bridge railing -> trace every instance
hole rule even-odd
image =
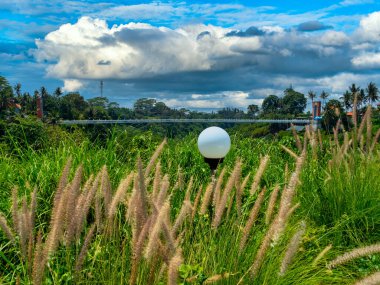
[[[63,120],[58,122],[58,124],[67,125],[77,125],[100,124],[133,124],[156,123],[267,123],[290,124],[311,124],[313,120],[301,119],[129,119],[125,120]]]

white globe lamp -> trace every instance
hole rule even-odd
[[[205,129],[200,134],[198,138],[198,146],[199,150],[204,157],[206,163],[208,163],[211,169],[214,170],[216,169],[218,164],[223,161],[224,158],[227,154],[230,149],[231,145],[231,141],[229,136],[227,132],[222,128],[213,126]]]

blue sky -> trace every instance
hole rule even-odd
[[[11,84],[22,83],[24,91],[32,92],[44,85],[52,92],[56,87],[63,87],[66,92],[78,91],[87,98],[99,96],[99,81],[104,80],[104,94],[112,101],[116,101],[125,106],[130,106],[137,98],[148,97],[163,101],[171,107],[197,109],[221,108],[230,106],[244,108],[250,104],[260,104],[265,97],[271,94],[281,95],[283,90],[290,85],[301,92],[325,90],[337,98],[354,82],[363,87],[371,81],[380,84],[380,2],[368,0],[312,1],[306,4],[294,0],[288,1],[186,1],[154,2],[128,1],[83,1],[4,0],[0,4],[0,75],[5,76]]]

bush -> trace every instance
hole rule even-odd
[[[10,122],[3,122],[1,125],[1,129],[0,133],[2,134],[1,141],[6,144],[15,152],[19,153],[29,148],[34,150],[38,150],[44,148],[48,142],[48,135],[46,126],[42,122],[35,118],[32,117],[28,118],[16,117]]]

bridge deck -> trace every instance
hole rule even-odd
[[[59,121],[59,124],[68,125],[76,125],[99,124],[125,124],[158,123],[266,123],[297,124],[311,124],[313,120],[301,119],[277,119],[279,120],[271,119],[129,119],[127,120],[67,120]]]

